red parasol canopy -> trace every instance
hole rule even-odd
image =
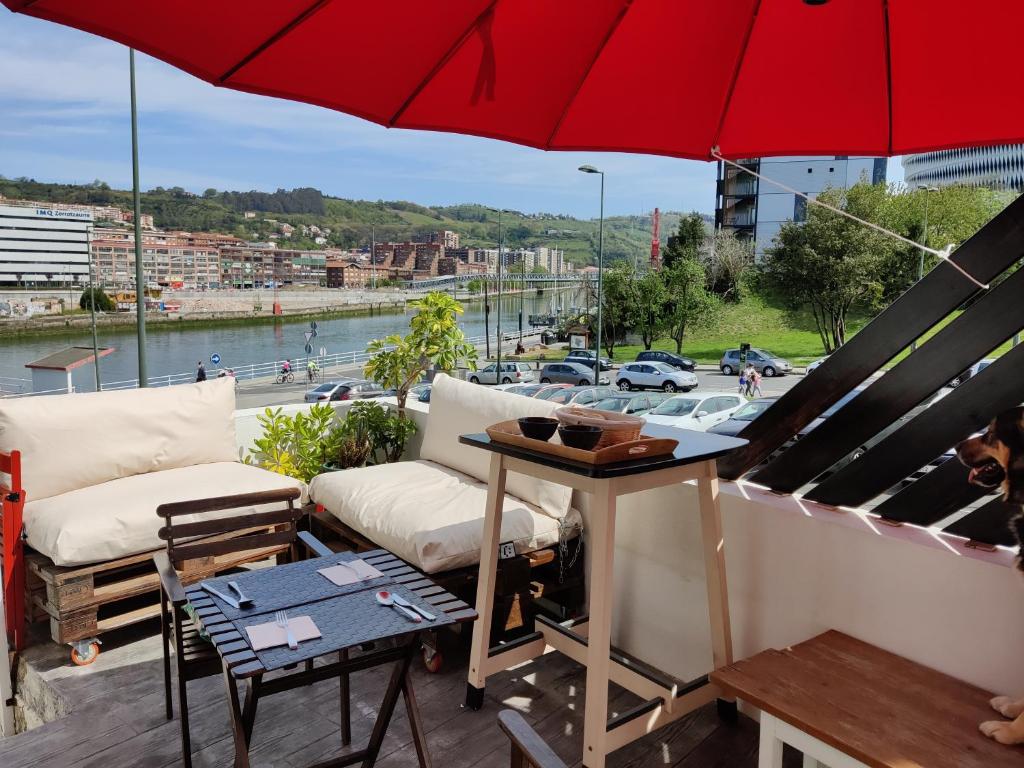
[[[628,151],[707,160],[716,145],[726,157],[808,154],[889,155],[971,145],[1024,141],[1024,105],[1013,86],[1018,69],[1019,30],[1024,27],[1024,4],[1018,0],[527,0],[176,0],[170,3],[117,0],[0,0],[12,10],[71,26],[127,44],[219,86],[317,104],[389,126],[482,135],[549,150]]]

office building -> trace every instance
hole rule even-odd
[[[33,286],[60,287],[83,286],[89,283],[89,241],[93,218],[92,211],[44,207],[10,206],[0,206],[0,286],[8,287]]]
[[[761,258],[772,245],[783,223],[790,220],[799,222],[805,220],[807,201],[801,197],[755,177],[735,167],[719,162],[716,195],[715,228],[734,232],[739,238],[755,240],[755,258]],[[846,188],[862,180],[874,183],[886,182],[887,162],[885,158],[835,156],[831,157],[803,156],[738,160],[739,165],[805,194],[812,198],[827,188]]]
[[[957,184],[1019,191],[1024,190],[1024,145],[1015,144],[957,149],[907,155],[903,159],[905,182],[911,188],[923,186],[940,186]]]

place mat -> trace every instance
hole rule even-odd
[[[287,646],[287,632],[285,628],[277,624],[276,619],[270,622],[247,626],[246,631],[250,645],[255,651],[279,646]],[[300,643],[321,637],[321,633],[313,621],[309,616],[302,615],[300,616],[288,617],[287,622],[296,641]]]
[[[402,585],[390,585],[388,590],[423,608],[437,617],[435,621],[413,622],[394,609],[377,603],[374,589],[363,590],[288,608],[290,614],[310,617],[320,631],[320,638],[302,642],[297,650],[293,651],[286,646],[255,651],[265,670],[270,671],[368,642],[397,637],[408,633],[434,629],[455,623],[448,615]],[[245,639],[248,627],[273,621],[273,613],[244,617],[232,622]],[[337,589],[321,576],[317,575],[318,579]]]
[[[198,585],[209,584],[226,595],[233,597],[238,597],[226,584],[230,581],[236,581],[243,593],[254,602],[242,608],[234,608],[213,595],[205,594],[210,597],[227,619],[232,620],[291,608],[297,604],[309,603],[356,591],[390,585],[391,579],[388,575],[340,586],[333,583],[317,571],[336,564],[359,559],[358,553],[343,552],[264,569],[259,569],[205,580]]]
[[[385,576],[382,572],[360,559],[354,559],[325,568],[319,569],[318,573],[332,582],[337,586],[345,586],[369,581]]]

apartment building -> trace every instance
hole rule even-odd
[[[320,285],[326,283],[326,256],[323,251],[304,251],[271,247],[266,244],[247,244],[240,246],[225,246],[220,248],[221,264],[221,283],[226,287],[247,288],[292,285]]]
[[[364,288],[371,283],[372,271],[370,267],[352,261],[330,260],[326,262],[326,285],[330,288]]]
[[[221,282],[220,252],[217,247],[191,245],[185,240],[161,233],[155,237],[143,236],[142,245],[143,272],[145,284],[173,288],[203,289],[220,287]],[[97,283],[114,289],[135,285],[135,248],[134,237],[124,238],[120,232],[101,229],[90,243]]]

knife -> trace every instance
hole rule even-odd
[[[436,620],[436,616],[428,612],[398,595],[392,592],[392,596],[396,604],[415,611],[428,621],[432,621]]]
[[[218,598],[232,607],[236,609],[240,609],[240,605],[238,601],[231,597],[223,593],[206,583],[201,584],[201,589]]]

